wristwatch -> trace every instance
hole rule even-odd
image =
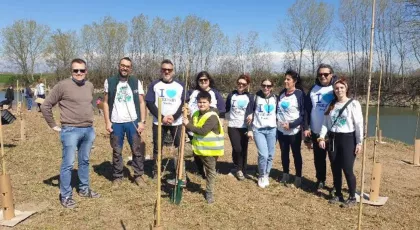
[[[144,120],[140,121],[144,124],[146,124],[146,120]]]

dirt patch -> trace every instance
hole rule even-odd
[[[112,152],[102,117],[95,115],[96,138],[90,161],[91,167],[90,176],[92,188],[103,196],[99,199],[84,199],[78,196],[74,188],[74,197],[78,206],[74,210],[63,209],[58,200],[59,191],[58,184],[59,169],[61,161],[61,145],[58,134],[49,129],[39,112],[25,113],[28,137],[25,142],[17,141],[20,136],[20,125],[18,120],[11,125],[4,126],[4,136],[7,165],[7,171],[11,176],[15,203],[17,207],[33,208],[37,213],[15,227],[17,229],[147,229],[153,221],[153,215],[157,182],[148,177],[148,188],[139,189],[127,177],[133,173],[131,167],[127,166],[122,186],[116,190],[111,188],[111,170]],[[215,195],[216,204],[208,205],[203,196],[205,181],[197,174],[189,172],[190,182],[185,189],[181,205],[177,206],[169,203],[169,188],[163,185],[162,202],[162,223],[165,229],[356,229],[358,208],[346,209],[328,204],[326,198],[328,191],[324,190],[321,195],[315,194],[313,190],[315,175],[312,152],[303,147],[303,189],[294,189],[280,185],[276,180],[281,174],[280,150],[277,146],[269,188],[261,189],[257,186],[255,177],[240,182],[228,174],[231,168],[231,148],[227,136],[225,156],[219,158]],[[420,182],[420,169],[406,164],[402,160],[411,162],[414,147],[386,139],[388,144],[380,145],[378,153],[383,166],[381,189],[380,195],[390,197],[385,206],[381,207],[364,206],[363,217],[363,229],[417,229],[420,225]],[[372,149],[373,141],[369,140],[366,169],[366,192],[370,187],[370,175],[372,168]],[[249,169],[251,176],[256,169],[257,152],[254,144],[250,143]],[[152,155],[151,121],[147,121],[148,130],[145,135],[147,155]],[[166,163],[173,156],[166,149],[162,161],[169,171],[172,167],[172,162]],[[355,167],[359,191],[360,183],[361,157],[357,157]],[[131,155],[126,141],[123,152],[124,159]],[[327,185],[332,186],[332,176],[328,167]],[[196,171],[193,162],[187,161],[187,168],[191,171]],[[150,175],[152,161],[146,162],[146,173]],[[74,184],[77,184],[76,176],[77,164],[76,160]],[[292,159],[291,166],[291,174],[295,173]]]

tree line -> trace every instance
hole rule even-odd
[[[253,87],[258,87],[261,78],[271,78],[281,82],[282,73],[272,67],[274,63],[282,71],[291,68],[297,70],[301,75],[310,77],[316,75],[316,67],[325,61],[335,67],[337,74],[349,76],[356,94],[366,92],[367,84],[371,18],[371,0],[341,0],[338,9],[326,2],[313,0],[297,0],[287,11],[286,19],[278,22],[278,27],[273,36],[283,49],[282,63],[275,63],[269,45],[262,42],[258,33],[254,31],[229,37],[222,31],[218,25],[194,15],[164,19],[159,17],[151,18],[143,14],[134,17],[128,22],[121,22],[108,16],[84,26],[78,31],[51,30],[49,26],[30,20],[22,19],[1,30],[2,57],[18,69],[23,79],[29,83],[37,79],[36,68],[43,60],[53,73],[55,78],[50,78],[51,84],[58,80],[69,77],[70,68],[69,63],[74,57],[82,57],[88,62],[89,78],[97,88],[101,88],[105,78],[116,73],[118,60],[124,56],[129,56],[133,61],[133,74],[147,83],[158,77],[161,59],[170,58],[174,63],[175,70],[182,79],[182,73],[189,72],[192,76],[202,70],[206,70],[213,74],[221,91],[229,91],[235,87],[235,79],[242,73],[250,74],[254,82]],[[419,87],[420,41],[420,4],[418,0],[378,0],[377,4],[375,38],[375,71],[383,70],[383,86],[384,91],[416,92]],[[344,51],[339,54],[332,51],[332,44],[338,44]],[[313,84],[313,78],[305,79],[305,85]],[[345,60],[346,65],[339,65],[338,56]]]

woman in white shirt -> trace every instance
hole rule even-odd
[[[330,158],[335,190],[335,196],[328,202],[332,204],[341,203],[341,207],[350,207],[356,205],[356,200],[355,196],[356,188],[356,178],[353,171],[354,162],[357,154],[361,152],[361,147],[363,139],[363,116],[360,104],[357,100],[350,99],[348,96],[349,88],[346,78],[341,78],[333,84],[335,98],[330,104],[325,113],[324,122],[318,139],[319,147],[323,149],[328,147]],[[342,182],[342,171],[344,171],[349,190],[349,198],[345,202],[341,192]],[[328,144],[326,144],[325,137],[328,131]]]
[[[261,90],[257,92],[253,110],[252,132],[248,132],[248,136],[252,139],[255,139],[258,152],[258,172],[259,170],[258,186],[265,189],[269,184],[269,175],[272,167],[275,150],[277,129],[276,120],[276,112],[277,96],[272,93],[273,83],[270,79],[264,79],[261,83]]]

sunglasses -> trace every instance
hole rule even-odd
[[[125,68],[130,69],[131,67],[132,66],[123,65],[125,64],[120,64],[121,69],[122,68]]]
[[[208,82],[210,80],[206,78],[202,78],[204,79],[199,79],[199,82],[204,83],[204,82]]]
[[[270,85],[262,84],[261,87],[264,88],[272,88],[272,85]]]
[[[247,83],[243,83],[239,82],[236,84],[239,86],[247,86]]]
[[[323,77],[327,77],[331,74],[329,73],[320,73],[319,72],[318,77],[325,76]]]
[[[75,73],[79,73],[77,72],[84,73],[86,72],[86,69],[73,69],[72,72]]]
[[[168,71],[170,74],[173,70],[174,69],[161,68],[161,71],[164,72]]]

